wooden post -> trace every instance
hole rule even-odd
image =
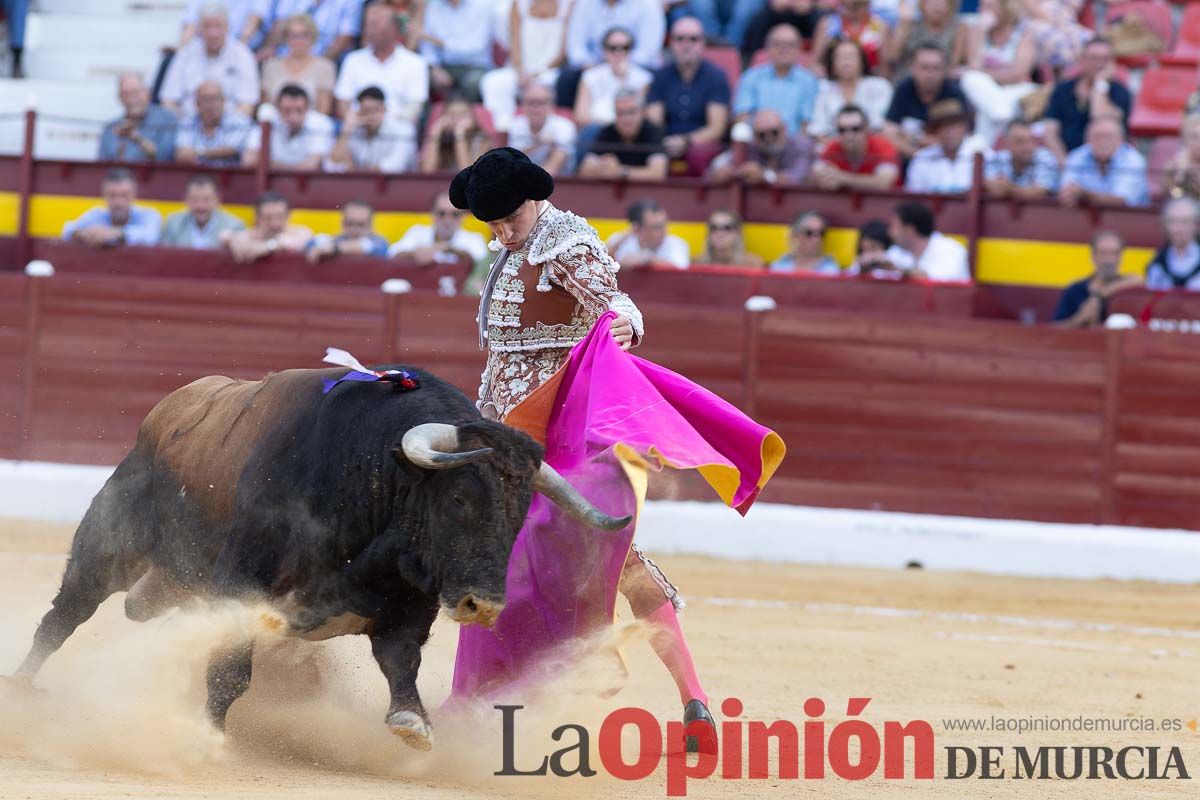
[[[412,291],[411,283],[403,279],[390,279],[383,282],[381,289],[384,295],[384,307],[383,346],[379,355],[388,363],[396,363],[402,360],[399,345],[401,307],[404,297]]]
[[[32,273],[28,271],[25,298],[26,316],[24,352],[22,362],[21,400],[20,417],[21,440],[19,450],[19,458],[23,460],[34,460],[37,444],[34,438],[35,397],[44,288],[46,278],[53,273]]]
[[[258,162],[255,167],[256,191],[260,195],[270,189],[270,176],[269,171],[271,156],[271,131],[272,123],[268,121],[259,122],[262,139]]]
[[[764,314],[777,308],[773,298],[764,296],[753,296],[746,299],[744,316],[745,334],[744,338],[741,410],[749,416],[754,417],[757,412],[756,396],[759,371],[761,324]]]
[[[18,267],[24,268],[31,256],[30,213],[31,201],[34,190],[34,142],[36,127],[36,111],[29,109],[25,111],[24,138],[18,173],[18,215],[16,256]]]
[[[1105,346],[1104,393],[1101,446],[1100,503],[1099,524],[1119,524],[1115,494],[1117,450],[1118,445],[1119,401],[1121,378],[1122,345],[1124,332],[1119,330],[1105,330]]]
[[[967,245],[970,271],[973,279],[976,278],[978,268],[977,261],[978,246],[982,228],[984,187],[984,162],[982,153],[976,153],[973,160],[973,174],[971,186],[967,196],[968,210]]]

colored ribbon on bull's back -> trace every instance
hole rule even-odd
[[[587,336],[575,346],[546,393],[534,393],[506,418],[546,444],[546,460],[599,508],[612,515],[635,514],[635,522],[620,532],[606,532],[582,525],[539,494],[535,496],[509,561],[505,607],[492,630],[473,625],[461,628],[453,682],[453,695],[462,700],[513,687],[518,678],[532,678],[530,667],[561,655],[563,647],[613,622],[620,575],[632,542],[636,516],[645,497],[649,468],[697,469],[724,502],[744,515],[781,461],[786,450],[780,437],[716,395],[677,374],[621,350],[609,332],[614,312],[600,318]]]

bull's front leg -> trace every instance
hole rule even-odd
[[[377,619],[370,636],[373,653],[388,683],[390,692],[390,705],[385,720],[392,732],[400,737],[410,746],[420,750],[432,749],[432,727],[417,690],[416,681],[421,661],[421,649],[428,638],[430,629],[437,614],[437,606],[435,601],[408,604],[388,616]]]

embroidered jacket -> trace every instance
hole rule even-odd
[[[619,265],[609,254],[593,228],[583,218],[546,203],[524,247],[510,254],[496,278],[487,314],[486,338],[489,358],[481,379],[479,407],[503,419],[508,412],[556,372],[565,360],[570,348],[585,336],[600,316],[610,309],[630,319],[638,343],[644,331],[641,313],[626,294],[618,289],[616,278]],[[497,239],[488,244],[492,252],[503,249]]]

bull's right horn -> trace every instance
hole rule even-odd
[[[465,452],[455,452],[458,445],[458,432],[456,426],[444,423],[424,423],[413,427],[404,434],[402,441],[402,449],[405,456],[414,465],[428,469],[445,469],[457,467],[473,462],[494,452],[493,448],[487,447]]]
[[[611,531],[622,530],[632,521],[632,515],[613,517],[596,508],[575,489],[572,485],[547,463],[542,462],[534,481],[534,489],[541,493],[577,520],[593,527]]]

